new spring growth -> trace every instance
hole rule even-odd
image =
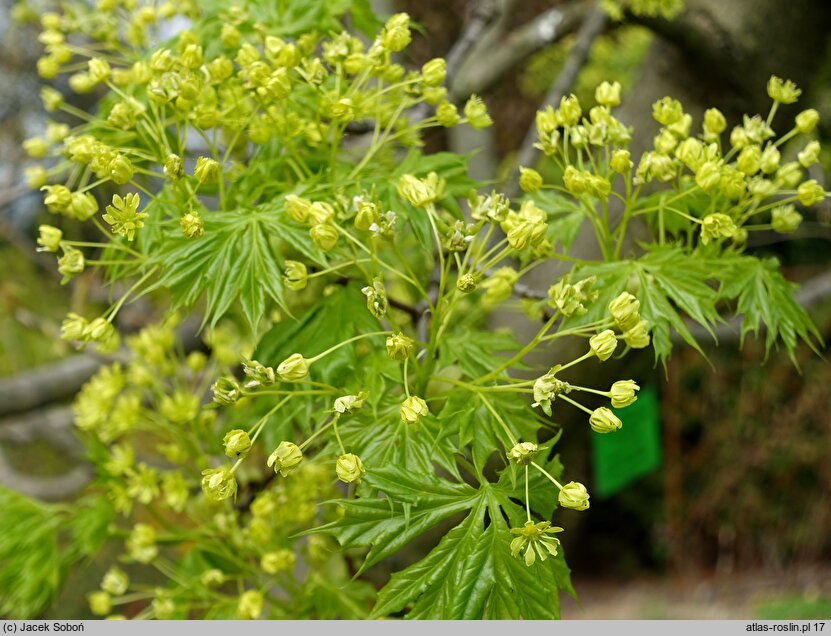
[[[246,431],[239,429],[234,429],[226,433],[223,439],[225,451],[225,455],[231,458],[238,458],[243,457],[248,454],[252,446],[252,442],[250,436]]]
[[[195,211],[189,211],[180,218],[180,227],[184,236],[189,239],[198,238],[204,235],[204,222],[200,215]]]
[[[129,579],[127,574],[122,570],[116,566],[112,566],[105,574],[101,582],[100,586],[102,590],[114,596],[121,596],[126,592],[129,586]]]
[[[483,129],[492,125],[493,121],[487,112],[487,108],[481,98],[474,94],[467,101],[464,107],[464,115],[471,127],[477,129]]]
[[[290,549],[281,549],[275,551],[266,553],[261,557],[260,566],[263,571],[269,574],[276,574],[283,571],[288,571],[293,569],[296,562],[296,556]]]
[[[405,423],[412,424],[418,423],[422,417],[429,415],[429,409],[425,401],[421,398],[417,396],[410,396],[403,401],[400,407],[400,413],[401,421]]]
[[[778,206],[771,211],[771,220],[773,229],[780,233],[792,233],[799,227],[803,219],[802,215],[798,212],[792,204],[788,204]]]
[[[521,190],[527,193],[533,193],[538,191],[543,185],[543,179],[539,172],[538,172],[532,168],[519,167],[520,174],[519,183]]]
[[[40,246],[37,250],[38,251],[58,252],[63,235],[61,230],[51,225],[39,225],[39,235],[36,243]]]
[[[559,394],[570,393],[572,389],[571,385],[566,382],[557,379],[555,375],[560,365],[554,367],[546,374],[537,379],[534,384],[533,389],[534,402],[532,406],[540,406],[547,415],[551,416],[551,404]]]
[[[769,97],[777,104],[790,104],[797,101],[802,91],[797,87],[795,83],[790,80],[784,80],[774,75],[769,80],[767,86],[767,92]]]
[[[622,380],[614,383],[610,390],[611,403],[614,408],[623,408],[634,403],[637,399],[636,392],[641,388],[632,380]]]
[[[242,620],[255,620],[259,618],[262,613],[264,604],[263,596],[259,591],[253,590],[247,590],[240,595],[237,608],[237,617]]]
[[[232,405],[238,401],[241,396],[241,390],[239,385],[234,378],[224,377],[215,381],[211,388],[213,395],[213,401],[219,404],[226,405]]]
[[[406,174],[399,179],[397,186],[397,191],[400,197],[411,204],[416,207],[424,207],[436,201],[442,197],[445,185],[444,180],[440,180],[438,176],[435,172],[430,172],[425,179],[420,179],[412,175]]]
[[[156,532],[153,526],[143,523],[139,523],[134,526],[132,531],[125,543],[130,558],[141,563],[149,563],[155,559],[158,554],[158,548],[156,544]]]
[[[639,314],[640,302],[631,294],[627,292],[623,292],[609,303],[608,309],[611,315],[619,329],[623,332],[636,326],[640,319]]]
[[[506,454],[507,459],[520,466],[526,466],[531,464],[539,451],[539,448],[537,444],[530,442],[519,442],[512,447]]]
[[[590,416],[590,426],[595,432],[602,433],[610,433],[618,430],[623,426],[621,421],[608,407],[601,407],[594,410]]]
[[[360,392],[355,395],[348,395],[337,398],[334,402],[333,410],[337,413],[343,415],[351,415],[362,407],[368,396],[365,392]]]
[[[589,508],[589,494],[585,486],[581,483],[572,481],[566,484],[560,489],[558,498],[560,506],[580,511],[585,510]]]
[[[141,199],[137,193],[129,193],[123,198],[117,194],[113,195],[112,204],[106,207],[106,211],[102,218],[111,225],[114,233],[124,236],[129,240],[133,240],[136,230],[142,228],[144,224],[143,220],[148,214],[144,212],[138,212],[138,207]]]
[[[237,483],[233,473],[228,467],[223,466],[215,469],[207,469],[202,471],[203,478],[201,483],[202,489],[208,499],[212,501],[221,501],[235,496],[237,491]]]
[[[705,216],[701,225],[701,243],[705,245],[712,239],[721,239],[733,237],[737,230],[735,223],[730,217],[722,213],[715,213]]]
[[[243,363],[243,368],[244,374],[253,381],[245,386],[247,387],[253,385],[269,386],[275,383],[276,379],[276,374],[273,368],[266,366],[256,360],[253,360]]]
[[[590,351],[597,356],[600,361],[606,361],[612,356],[617,346],[617,338],[612,330],[607,329],[596,335],[591,337],[589,341]]]
[[[366,471],[360,458],[352,453],[344,454],[339,456],[336,463],[336,473],[339,480],[345,483],[360,483]]]
[[[307,285],[308,277],[307,267],[302,262],[291,260],[286,260],[284,268],[283,281],[287,288],[297,291],[305,289]]]
[[[814,205],[824,200],[825,196],[823,188],[818,184],[816,180],[812,179],[800,184],[797,190],[797,197],[799,202],[803,205],[807,207]]]
[[[399,332],[386,337],[386,348],[388,356],[392,359],[400,361],[408,358],[413,351],[414,345],[413,340]]]
[[[373,281],[371,285],[366,286],[361,289],[362,293],[367,297],[367,308],[370,312],[374,316],[380,320],[386,315],[388,307],[387,295],[383,281],[381,278],[376,277]]]
[[[798,131],[803,134],[809,134],[814,131],[820,119],[819,113],[814,109],[807,109],[798,114],[795,119],[795,126]]]
[[[203,157],[199,156],[197,159],[194,170],[194,176],[200,184],[203,184],[213,182],[216,178],[219,172],[219,165],[217,161],[211,158]]]
[[[292,442],[286,441],[282,441],[269,457],[267,461],[267,466],[273,468],[275,472],[281,474],[284,478],[301,463],[303,459],[303,454],[300,448]]]
[[[300,353],[294,353],[278,365],[276,371],[281,380],[288,382],[298,382],[308,377],[309,373],[309,361],[304,358]]]
[[[323,251],[327,252],[334,248],[337,243],[339,235],[337,230],[334,226],[327,223],[320,223],[312,227],[309,231],[310,236],[314,244]]]
[[[526,566],[531,567],[539,556],[541,561],[545,561],[549,555],[557,556],[560,542],[556,537],[550,535],[564,531],[562,527],[552,527],[550,522],[543,522],[535,523],[529,520],[520,528],[512,528],[510,532],[518,536],[512,540],[510,547],[512,556],[516,557],[523,552]]]

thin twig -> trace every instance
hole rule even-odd
[[[577,39],[559,75],[541,103],[540,108],[544,108],[549,105],[556,106],[573,86],[580,71],[586,63],[592,46],[595,40],[606,28],[608,24],[608,15],[596,5],[588,14],[577,34]],[[540,151],[535,146],[537,139],[537,131],[533,122],[524,139],[517,156],[517,166],[532,167],[535,163]],[[506,194],[510,197],[516,196],[519,192],[518,181],[518,170],[513,170],[511,174],[511,180],[506,189]]]

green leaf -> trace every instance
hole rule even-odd
[[[379,593],[378,602],[371,616],[375,618],[411,608],[405,618],[420,619],[461,619],[502,618],[553,619],[559,617],[558,587],[572,591],[567,570],[561,563],[554,566],[555,559],[539,561],[530,567],[510,553],[511,534],[503,510],[510,509],[509,517],[525,521],[524,510],[486,483],[471,503],[469,515],[442,538],[436,547],[423,559],[403,570],[392,575],[389,582]]]
[[[0,615],[23,618],[32,618],[48,605],[61,586],[65,568],[68,564],[62,556],[58,539],[58,530],[63,520],[52,505],[43,504],[0,486],[0,565]]]
[[[486,374],[506,361],[507,357],[497,353],[515,352],[521,348],[512,335],[504,332],[465,331],[448,333],[443,339],[440,353],[442,365],[447,366],[457,363],[470,378],[476,378]]]
[[[354,336],[378,330],[378,323],[366,308],[365,296],[361,293],[359,284],[350,284],[338,288],[295,318],[291,317],[276,323],[262,338],[254,354],[254,358],[270,366],[275,366],[290,355],[297,352],[301,353],[306,357],[311,357]],[[331,384],[341,385],[349,378],[354,378],[359,362],[354,345],[346,345],[317,361],[311,367],[311,375]]]
[[[822,342],[821,335],[805,310],[794,299],[793,294],[798,286],[784,278],[779,269],[779,263],[776,258],[760,259],[749,256],[739,256],[725,264],[722,287],[720,291],[721,297],[738,299],[736,314],[743,314],[741,333],[742,342],[748,333],[758,333],[763,325],[767,328],[765,340],[766,356],[779,339],[784,343],[792,361],[796,364],[794,353],[799,338],[818,353],[817,345]]]
[[[320,527],[314,531],[329,533],[336,538],[343,548],[370,546],[366,559],[360,569],[359,573],[399,550],[443,519],[470,508],[477,497],[477,492],[468,485],[438,478],[434,474],[403,471],[393,465],[366,472],[365,481],[370,487],[385,494],[383,498],[364,497],[352,500],[340,500],[336,502],[345,510],[343,518]]]

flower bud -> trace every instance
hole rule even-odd
[[[221,585],[225,582],[225,575],[220,569],[214,568],[203,571],[200,577],[200,582],[206,587],[213,587]]]
[[[601,407],[594,410],[590,417],[590,426],[595,432],[602,433],[608,433],[616,431],[622,427],[622,423],[608,407]]]
[[[557,112],[560,124],[564,126],[574,126],[579,123],[582,114],[582,110],[578,98],[573,94],[561,98],[559,108]]]
[[[758,145],[750,145],[743,148],[737,160],[737,166],[740,171],[749,176],[751,176],[757,172],[758,172],[761,166],[761,151]]]
[[[639,314],[640,302],[631,294],[627,292],[623,292],[612,301],[608,307],[610,313],[620,330],[624,331],[635,326],[640,319]]]
[[[795,119],[795,126],[800,133],[807,134],[813,132],[819,122],[820,117],[818,112],[814,109],[806,109],[797,115]]]
[[[345,483],[359,483],[366,472],[360,458],[352,453],[339,456],[336,463],[336,472],[339,479]]]
[[[237,489],[237,483],[234,475],[228,467],[223,466],[215,469],[207,469],[202,471],[203,478],[201,484],[202,489],[206,497],[212,501],[221,501],[236,495]]]
[[[609,82],[604,81],[595,89],[595,98],[598,104],[612,108],[620,104],[621,87],[620,83],[616,81],[610,84]]]
[[[44,157],[47,153],[49,149],[49,145],[47,141],[40,137],[34,137],[25,140],[22,145],[25,152],[31,157],[37,159]]]
[[[733,236],[737,229],[732,219],[725,214],[719,213],[714,213],[704,217],[701,227],[701,242],[706,245],[710,239],[716,239],[729,238]]]
[[[585,486],[581,483],[572,481],[564,485],[560,490],[558,499],[561,507],[582,511],[589,508],[589,494]]]
[[[774,102],[782,104],[790,104],[796,102],[802,91],[797,87],[795,83],[790,80],[784,80],[772,74],[767,85],[767,92],[769,96]]]
[[[25,180],[28,187],[34,189],[39,189],[47,185],[48,181],[48,171],[42,166],[32,166],[24,169]]]
[[[259,591],[253,590],[247,590],[240,595],[237,608],[237,618],[244,620],[255,620],[259,618],[263,610],[264,600],[262,595]]]
[[[287,288],[298,291],[306,288],[308,276],[306,265],[301,262],[292,260],[286,260],[283,277],[283,281]]]
[[[781,157],[779,150],[774,145],[769,145],[762,153],[760,163],[762,172],[765,174],[772,174],[778,170]]]
[[[665,97],[653,104],[653,117],[656,121],[665,126],[669,126],[678,122],[683,118],[684,114],[682,105],[679,101],[669,97]]]
[[[211,158],[203,157],[198,157],[196,163],[194,171],[194,175],[201,185],[202,184],[211,182],[215,180],[219,172],[219,165],[217,161]]]
[[[83,272],[85,267],[85,262],[83,253],[79,250],[71,247],[65,247],[63,256],[58,259],[58,270],[64,277],[63,282],[65,282],[74,276]]]
[[[101,616],[109,614],[112,608],[112,599],[109,593],[105,591],[96,591],[87,595],[90,610],[94,615]]]
[[[302,224],[306,222],[309,216],[312,203],[307,199],[291,194],[285,196],[284,210],[288,216],[297,222]]]
[[[442,126],[448,128],[454,126],[459,123],[460,119],[457,108],[455,105],[446,100],[442,100],[436,108],[436,118],[438,123]]]
[[[170,153],[167,157],[164,164],[163,169],[165,176],[170,180],[174,182],[177,181],[184,176],[184,166],[182,158],[178,155]]]
[[[255,360],[251,360],[243,363],[243,370],[246,376],[258,385],[268,386],[274,384],[276,380],[276,375],[274,369],[266,366]]]
[[[223,443],[225,448],[225,455],[231,458],[238,458],[247,455],[252,446],[252,442],[248,433],[241,429],[234,429],[226,433],[223,439]]]
[[[110,76],[111,72],[111,68],[108,62],[102,58],[93,58],[88,61],[88,74],[91,80],[95,83],[99,83],[107,80]]]
[[[127,574],[122,570],[116,566],[111,566],[104,576],[101,583],[101,589],[114,596],[121,596],[126,592],[129,586],[129,579]]]
[[[441,58],[434,58],[425,63],[422,67],[422,79],[427,86],[435,87],[440,85],[444,82],[446,75],[446,61]]]
[[[70,190],[63,185],[42,186],[41,190],[46,192],[44,199],[44,203],[50,212],[55,213],[65,212],[71,203],[72,199],[72,194]]]
[[[39,236],[36,243],[41,246],[37,251],[57,252],[59,248],[62,237],[62,231],[54,226],[48,225],[39,225]]]
[[[292,442],[282,441],[274,451],[270,455],[267,461],[267,466],[273,468],[274,472],[280,474],[285,477],[302,462],[303,458],[302,450]]]
[[[537,192],[543,186],[543,179],[539,172],[531,168],[519,167],[520,174],[519,185],[524,192],[531,193]]]
[[[294,353],[278,365],[276,371],[281,380],[287,382],[298,382],[309,376],[309,361],[304,358],[300,353]]]
[[[482,301],[487,305],[495,305],[505,300],[510,297],[513,291],[513,287],[519,277],[518,272],[510,267],[500,267],[495,270],[479,284],[486,291]]]
[[[281,549],[276,551],[267,553],[263,555],[260,561],[260,566],[263,571],[269,574],[276,574],[282,571],[293,570],[296,560],[296,556],[290,549]]]
[[[418,423],[422,417],[429,415],[429,409],[426,403],[422,398],[415,396],[410,396],[403,401],[400,407],[401,422],[412,424]]]
[[[54,88],[47,86],[43,86],[40,91],[40,95],[44,108],[48,112],[53,112],[59,109],[64,104],[64,98],[62,94]]]
[[[802,151],[798,153],[798,158],[799,162],[803,167],[808,168],[818,162],[820,153],[820,145],[818,141],[809,142]]]
[[[483,129],[492,125],[493,121],[487,112],[487,108],[481,98],[474,94],[467,101],[464,107],[464,114],[470,126],[476,129]]]
[[[647,347],[650,342],[650,337],[648,332],[647,323],[643,320],[639,320],[634,326],[623,333],[624,340],[628,346],[634,349],[641,349]]]
[[[194,238],[198,238],[204,235],[204,222],[200,215],[195,211],[190,211],[182,216],[180,219],[180,227],[184,236],[189,239]]]
[[[107,166],[108,175],[113,182],[119,185],[123,185],[129,182],[133,178],[134,170],[131,162],[125,155],[118,153],[112,158]]]
[[[823,201],[825,197],[824,189],[818,184],[816,180],[812,179],[800,184],[797,190],[798,201],[803,205],[807,207]]]
[[[611,395],[611,403],[614,408],[623,408],[633,403],[637,400],[636,391],[641,388],[632,380],[616,381],[612,386],[610,391]]]
[[[712,136],[721,134],[726,128],[727,124],[724,116],[717,108],[711,108],[706,110],[704,116],[704,130],[707,135]]]
[[[339,235],[337,230],[333,225],[327,224],[317,224],[312,227],[309,232],[311,238],[315,245],[325,252],[330,251],[337,243]]]
[[[156,544],[156,532],[153,526],[143,523],[139,523],[134,526],[132,531],[125,543],[129,557],[138,562],[147,564],[154,560],[158,554],[158,548]]]
[[[520,466],[528,466],[534,459],[538,451],[538,445],[531,442],[519,442],[512,447],[506,454],[507,459]]]
[[[778,206],[772,210],[772,225],[774,230],[780,233],[791,233],[795,231],[801,223],[803,218],[801,214],[797,212],[792,204]]]
[[[630,158],[630,151],[623,149],[616,149],[612,154],[610,165],[613,170],[620,174],[625,174],[629,172],[633,166],[633,163]]]
[[[389,357],[394,360],[404,360],[409,357],[414,347],[413,340],[399,332],[387,337],[386,342],[386,349]]]
[[[600,361],[605,361],[609,359],[614,352],[617,346],[617,339],[613,330],[607,329],[589,339],[590,351],[599,358]]]
[[[705,192],[709,192],[720,185],[721,181],[721,170],[719,164],[715,161],[707,161],[700,166],[696,173],[696,182],[698,186],[702,188]]]
[[[79,341],[83,339],[88,325],[88,321],[80,315],[70,312],[62,322],[61,329],[61,338],[64,340],[72,340]]]
[[[409,174],[405,174],[399,180],[397,186],[397,191],[400,196],[415,207],[423,207],[437,200],[438,194],[435,187],[431,187],[434,180],[427,179],[423,180]]]
[[[405,13],[400,13],[392,16],[385,25],[378,39],[385,50],[392,52],[397,52],[401,51],[407,47],[411,41],[411,36],[409,26],[409,16]]]
[[[459,277],[456,284],[457,289],[463,293],[470,293],[474,291],[477,287],[477,282],[476,277],[472,274],[468,273]]]

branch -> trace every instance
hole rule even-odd
[[[29,413],[25,415],[0,421],[0,440],[23,445],[41,438],[48,441],[67,453],[73,460],[80,460],[83,455],[83,449],[71,430],[73,418],[71,409],[67,407],[56,407]],[[0,446],[0,484],[18,491],[28,496],[48,500],[57,500],[66,499],[80,491],[92,478],[91,469],[85,464],[77,464],[68,472],[52,477],[41,477],[23,473],[17,470],[8,459],[5,451]]]
[[[606,29],[608,22],[608,15],[598,7],[594,7],[589,13],[579,30],[577,34],[577,39],[557,79],[549,90],[540,106],[540,110],[549,105],[556,106],[572,87],[580,71],[586,63],[592,46],[596,38]],[[540,151],[534,147],[537,139],[537,131],[533,122],[524,139],[517,156],[517,166],[534,166]],[[507,196],[512,197],[519,193],[518,182],[518,170],[514,169],[512,173],[511,180],[506,189]]]
[[[70,398],[78,391],[101,366],[129,358],[129,350],[122,348],[117,353],[105,356],[89,351],[0,380],[0,417],[31,410],[50,403]],[[177,330],[185,352],[193,351],[200,346],[199,331],[199,317],[181,324]]]
[[[450,92],[450,100],[459,103],[473,93],[481,94],[488,90],[514,68],[522,63],[531,55],[574,31],[585,17],[587,10],[583,3],[570,3],[562,7],[558,7],[546,11],[511,33],[495,48],[489,54],[478,59],[466,69],[466,72],[455,77]]]

